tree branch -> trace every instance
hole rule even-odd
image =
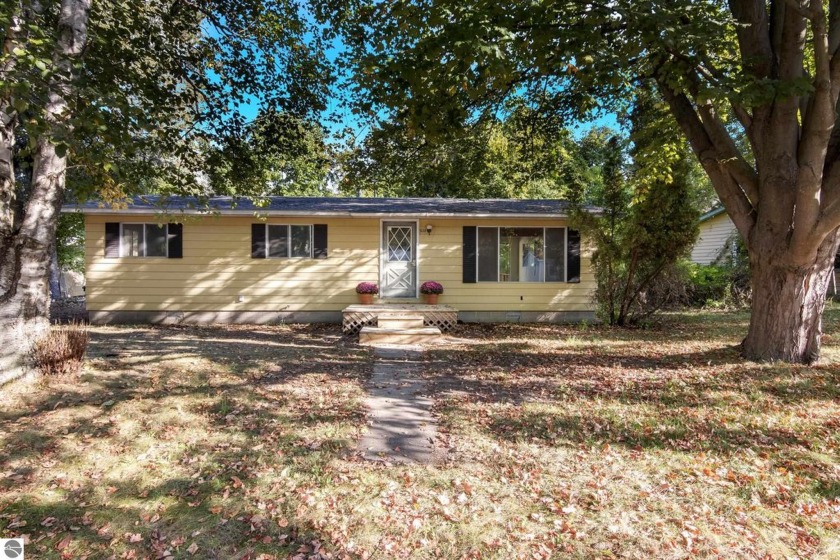
[[[815,75],[814,80],[814,92],[810,97],[808,110],[803,119],[797,161],[799,168],[796,183],[796,207],[792,242],[795,246],[804,244],[805,240],[809,238],[820,217],[821,193],[826,154],[835,121],[834,110],[836,99],[832,99],[832,91],[829,44],[825,13],[821,1],[817,1],[812,9],[815,13],[812,20]]]
[[[714,188],[731,218],[744,239],[749,243],[751,231],[755,223],[755,209],[748,196],[722,161],[715,144],[692,104],[685,94],[675,92],[661,75],[657,80],[658,87],[664,98],[671,108],[672,112],[686,135],[692,148],[711,180]]]
[[[774,62],[773,52],[768,25],[768,20],[765,0],[729,0],[730,9],[738,24],[736,31],[743,64],[748,71],[760,79],[771,75]]]

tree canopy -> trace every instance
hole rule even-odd
[[[402,123],[392,121],[379,124],[364,140],[361,145],[350,150],[343,164],[342,190],[346,193],[385,196],[432,196],[478,198],[567,198],[575,181],[597,181],[598,174],[590,171],[592,167],[585,159],[586,142],[578,143],[569,130],[558,123],[548,127],[546,122],[534,123],[532,111],[521,105],[506,116],[472,124],[439,138],[429,138],[413,133]]]
[[[356,106],[361,114],[383,115],[402,123],[413,133],[434,137],[492,117],[513,99],[522,100],[538,114],[576,118],[602,110],[623,111],[634,103],[639,86],[654,87],[684,134],[749,250],[754,290],[752,323],[744,344],[745,356],[806,362],[818,359],[825,292],[838,242],[837,230],[840,222],[840,127],[836,127],[840,77],[840,1],[752,0],[620,0],[610,3],[545,1],[501,3],[478,0],[397,0],[389,3],[321,1],[319,16],[332,22],[349,48],[345,63],[354,69]]]
[[[195,191],[197,174],[204,170],[204,153],[218,138],[246,125],[239,109],[247,103],[274,107],[303,118],[322,108],[330,73],[311,23],[305,21],[296,2],[281,0],[193,0],[181,2],[118,0],[90,4],[83,50],[74,60],[70,73],[61,67],[55,54],[56,34],[62,2],[6,2],[0,10],[0,28],[6,48],[0,60],[0,100],[7,120],[30,139],[27,150],[35,151],[37,139],[49,129],[59,153],[71,157],[74,195],[83,197],[95,195],[107,199],[130,192],[149,192],[162,181],[173,188]],[[51,127],[43,104],[55,79],[68,83],[67,109],[60,127]]]
[[[48,270],[55,243],[59,209],[68,197],[118,201],[127,194],[166,189],[184,194],[206,194],[206,155],[219,139],[245,127],[239,109],[247,103],[304,119],[323,109],[331,75],[318,30],[296,0],[109,0],[22,0],[0,4],[0,278],[0,372],[20,371],[33,339],[46,329],[49,304]],[[23,172],[16,164],[31,161],[31,168]]]
[[[336,153],[335,147],[327,143],[326,130],[317,122],[273,109],[268,109],[260,112],[253,122],[247,123],[242,130],[233,130],[217,140],[209,149],[207,165],[210,190],[215,194],[239,195],[246,193],[256,197],[275,195],[300,196],[323,196],[331,193]]]

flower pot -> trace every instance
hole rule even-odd
[[[438,303],[439,294],[423,294],[424,300],[425,303],[429,305],[437,305]]]
[[[368,305],[373,304],[374,296],[374,294],[366,293],[364,294],[356,294],[358,295],[359,303],[361,304]]]

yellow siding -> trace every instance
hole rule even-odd
[[[731,235],[736,231],[735,227],[729,216],[725,213],[716,216],[705,221],[700,224],[700,233],[697,241],[692,249],[691,258],[692,261],[700,264],[711,264],[717,259]]]
[[[105,222],[158,222],[157,216],[87,215],[86,228],[87,308],[92,311],[336,311],[356,302],[355,285],[362,281],[379,281],[379,255],[381,222],[379,218],[270,218],[269,223],[314,224],[328,224],[328,259],[251,259],[251,217],[226,216],[188,218],[183,229],[183,259],[130,258],[104,259]],[[418,231],[418,272],[420,281],[435,280],[444,284],[445,292],[439,301],[465,311],[588,311],[592,309],[590,295],[595,286],[587,253],[581,258],[581,283],[462,283],[462,226],[467,225],[502,226],[564,226],[565,222],[554,220],[508,220],[420,219]],[[427,223],[433,226],[432,235],[425,233]],[[237,304],[240,294],[246,301]]]

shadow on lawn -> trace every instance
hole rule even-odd
[[[693,345],[694,351],[680,351],[682,345],[658,345],[655,338],[639,337],[641,348],[627,343],[610,348],[616,339],[632,339],[635,335],[622,330],[607,330],[599,340],[578,339],[547,348],[531,342],[541,338],[560,337],[571,328],[527,325],[478,327],[486,340],[497,340],[497,344],[465,344],[458,348],[431,351],[428,377],[442,406],[443,416],[475,417],[475,403],[506,404],[475,423],[488,435],[504,440],[540,443],[548,445],[615,444],[631,448],[667,448],[693,452],[712,450],[723,454],[746,448],[777,455],[791,454],[803,458],[812,446],[831,436],[831,429],[814,424],[804,434],[760,419],[761,414],[776,414],[783,407],[815,402],[831,406],[840,399],[840,365],[812,367],[752,363],[743,360],[727,336],[707,350]],[[495,409],[484,407],[479,414]],[[829,494],[834,486],[826,482]]]
[[[195,540],[201,558],[240,558],[266,551],[284,558],[299,552],[314,552],[320,542],[331,549],[334,545],[298,512],[308,504],[295,482],[280,475],[284,470],[321,470],[355,443],[328,431],[313,442],[306,430],[322,424],[362,424],[365,415],[360,406],[347,402],[334,408],[317,404],[318,391],[331,392],[331,380],[360,381],[369,373],[369,352],[338,334],[338,327],[234,328],[146,327],[93,331],[89,354],[97,372],[75,381],[56,379],[14,409],[0,410],[0,464],[7,473],[0,487],[18,495],[13,501],[0,500],[0,528],[5,536],[29,533],[36,557],[83,556],[105,559],[120,550],[138,557],[158,556],[181,537],[180,557]],[[91,448],[126,454],[121,464],[132,463],[155,482],[151,486],[132,479],[111,479],[103,467],[84,458]],[[139,423],[141,433],[161,443],[179,436],[179,430],[191,430],[167,457],[144,459],[139,447],[119,431],[124,421]],[[202,358],[222,366],[224,379],[217,379],[197,360]],[[176,358],[197,358],[195,370],[167,363]],[[65,469],[84,471],[50,481],[43,479]],[[294,391],[300,382],[313,384],[311,389]],[[182,473],[195,463],[192,477]],[[58,426],[52,420],[57,414],[64,418]],[[178,416],[193,415],[182,425]]]
[[[297,368],[306,373],[317,363],[328,370],[357,372],[357,366],[366,364],[368,353],[351,338],[342,335],[337,325],[290,325],[285,327],[228,325],[224,326],[178,326],[150,326],[94,331],[87,355],[90,360],[105,359],[106,363],[96,365],[118,369],[126,365],[135,366],[146,364],[164,363],[175,356],[181,358],[205,358],[235,371],[252,366],[263,366],[266,361],[287,370]]]
[[[212,496],[201,498],[208,490],[201,486],[230,486],[186,478],[169,478],[152,487],[141,487],[124,480],[108,480],[93,481],[68,493],[64,500],[49,502],[33,498],[21,498],[2,512],[9,525],[27,523],[19,530],[4,530],[4,535],[18,534],[21,530],[31,536],[26,553],[41,558],[112,558],[121,553],[120,558],[146,558],[195,557],[221,560],[255,558],[262,553],[269,553],[271,558],[286,558],[300,552],[311,553],[322,547],[335,551],[336,545],[317,528],[308,523],[295,523],[295,509],[301,505],[297,500],[286,500],[280,509],[269,512],[240,504],[224,507]],[[93,503],[85,501],[94,498],[97,487],[120,488],[117,492]],[[290,519],[282,528],[277,523],[277,515]],[[187,551],[194,542],[197,547],[192,553]]]
[[[764,395],[783,405],[816,400],[834,401],[840,397],[840,365],[813,367],[757,364],[741,359],[737,346],[722,347],[702,352],[668,354],[653,358],[646,354],[625,351],[619,354],[604,354],[597,347],[587,346],[556,352],[529,352],[525,343],[502,343],[489,350],[472,351],[465,349],[430,353],[428,375],[439,392],[457,391],[469,394],[478,400],[519,402],[570,397],[614,399],[622,403],[660,404],[670,407],[702,407],[721,404],[721,394],[729,393],[727,402],[742,400],[744,406],[752,407]],[[695,371],[697,367],[706,369],[701,375]]]

